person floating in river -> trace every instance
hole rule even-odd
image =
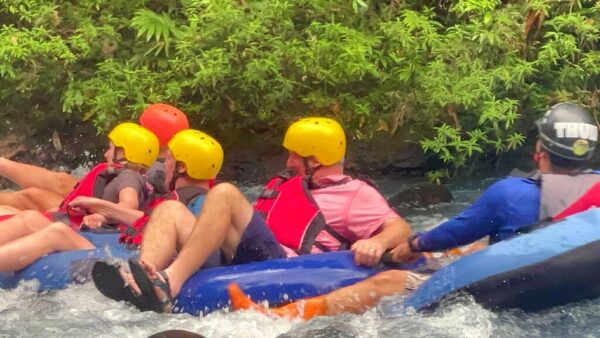
[[[165,184],[171,192],[151,202],[149,208],[143,211],[126,210],[113,203],[95,198],[84,197],[74,200],[72,204],[93,210],[120,224],[121,234],[119,241],[131,248],[137,249],[143,241],[147,228],[150,244],[143,245],[140,255],[143,259],[154,262],[158,265],[167,264],[172,258],[174,253],[184,246],[192,231],[194,218],[200,214],[206,193],[209,191],[211,182],[219,172],[223,162],[224,152],[218,141],[203,132],[195,130],[185,130],[176,134],[167,146],[169,150],[164,163],[166,175]],[[120,265],[109,262],[99,262],[92,268],[92,277],[100,292],[108,298],[133,302],[138,301],[138,297],[127,285],[131,280],[131,275],[126,271],[121,272]],[[165,204],[177,202],[185,207],[190,213],[180,214],[175,217],[191,218],[190,222],[178,222],[178,227],[165,228],[155,224],[164,222],[164,219],[156,216],[148,217],[149,212]],[[204,262],[204,267],[220,265],[221,259],[220,252],[216,251]],[[171,241],[156,241],[163,236],[173,239]],[[72,232],[70,236],[79,236]],[[143,311],[150,309],[142,307]]]
[[[562,213],[572,205],[579,205],[578,200],[600,181],[600,175],[586,168],[598,142],[598,129],[595,121],[589,112],[581,106],[573,103],[560,103],[551,107],[536,123],[538,134],[534,157],[538,170],[526,177],[510,176],[497,182],[488,188],[479,199],[457,216],[443,223],[431,231],[412,235],[392,251],[393,260],[397,262],[408,262],[417,258],[424,252],[442,251],[471,243],[489,235],[490,245],[518,234],[523,227]],[[253,309],[285,316],[308,319],[320,315],[334,315],[345,312],[360,313],[376,305],[382,297],[413,290],[428,279],[429,275],[399,270],[388,270],[351,286],[339,289],[329,294],[295,302],[282,307],[268,310],[258,305],[245,295],[239,286],[233,284],[229,288],[233,309]]]
[[[78,208],[75,204],[70,204],[77,196],[91,192],[101,198],[116,204],[124,209],[136,210],[144,207],[153,197],[153,189],[141,175],[157,160],[159,149],[159,139],[150,131],[134,123],[123,123],[116,126],[108,135],[109,145],[104,155],[107,163],[95,170],[82,179],[81,184],[67,196],[58,212],[43,213],[33,210],[20,211],[0,223],[0,271],[13,271],[23,268],[40,257],[50,252],[78,249],[88,249],[94,246],[82,236],[67,236],[84,226],[90,228],[97,228],[110,223],[109,219],[103,214],[87,209]]]
[[[0,214],[11,214],[21,210],[35,210],[43,212],[55,209],[73,189],[80,179],[65,172],[56,172],[37,166],[13,161],[0,156],[0,176],[5,177],[21,187],[21,190],[0,193]],[[161,103],[149,105],[142,113],[139,119],[141,125],[152,132],[158,137],[161,148],[159,155],[159,159],[145,174],[149,182],[163,182],[165,173],[162,169],[162,162],[166,155],[168,141],[179,131],[189,128],[188,120],[185,114],[175,107]]]
[[[346,139],[342,127],[334,120],[327,118],[303,118],[292,124],[286,132],[283,145],[289,152],[287,166],[296,169],[296,173],[306,173],[307,177],[297,176],[269,185],[262,195],[262,202],[256,211],[234,184],[220,183],[207,192],[201,214],[196,219],[182,203],[171,201],[164,202],[152,212],[142,244],[141,260],[129,260],[132,277],[129,284],[135,296],[129,301],[141,309],[149,309],[160,312],[173,310],[173,299],[181,290],[182,284],[203,265],[209,256],[217,250],[222,253],[224,264],[237,264],[326,251],[333,251],[349,247],[354,253],[355,263],[370,266],[377,264],[386,250],[396,247],[410,235],[410,227],[387,203],[384,197],[368,183],[344,175],[344,160],[346,149]],[[177,228],[193,229],[180,241]],[[173,261],[175,247],[169,243],[184,242]],[[98,288],[102,289],[102,281],[94,279]],[[283,214],[293,214],[297,217],[282,218]],[[266,200],[269,196],[277,202],[271,203]]]

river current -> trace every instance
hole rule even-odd
[[[61,291],[39,294],[34,282],[22,284],[15,290],[0,290],[0,337],[146,337],[157,332],[172,329],[182,329],[192,331],[211,338],[226,337],[439,337],[600,337],[600,300],[569,305],[533,314],[524,313],[520,311],[490,312],[468,299],[459,299],[443,305],[434,312],[427,314],[411,313],[396,317],[384,317],[377,308],[361,315],[346,315],[318,318],[308,322],[269,317],[253,312],[217,312],[204,317],[195,317],[185,314],[168,314],[142,313],[125,304],[111,301],[99,294],[91,284],[75,285]],[[450,187],[456,199],[451,203],[415,210],[407,218],[416,230],[420,230],[432,227],[464,208],[479,195],[484,187],[494,180],[488,179],[463,183]],[[379,183],[385,194],[390,195],[411,183],[384,177]],[[252,198],[256,195],[260,187],[245,188],[245,193]]]

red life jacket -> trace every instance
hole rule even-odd
[[[75,229],[79,229],[81,225],[83,217],[85,214],[74,212],[69,208],[69,203],[78,196],[98,197],[98,198],[102,197],[106,185],[116,177],[122,167],[122,165],[115,163],[101,163],[92,168],[76,185],[73,190],[69,193],[61,203],[59,207],[58,213],[67,213],[69,217],[71,227]]]
[[[299,254],[309,254],[314,245],[324,252],[331,251],[316,240],[317,235],[322,231],[326,231],[340,242],[340,250],[347,248],[351,242],[325,224],[325,220],[309,189],[310,176],[303,177],[299,176],[288,177],[282,175],[273,179],[268,183],[255,204],[255,209],[263,215],[267,224],[273,232],[279,243],[294,250]],[[345,180],[335,184],[343,184],[349,181]]]
[[[142,241],[145,228],[153,209],[163,202],[169,200],[176,200],[181,202],[186,205],[186,206],[200,197],[206,194],[206,190],[202,188],[193,186],[188,186],[176,190],[164,196],[152,200],[144,211],[145,215],[138,219],[132,224],[130,226],[120,225],[118,227],[121,232],[119,239],[120,243],[126,246],[133,247],[138,247]]]
[[[593,207],[600,207],[600,183],[595,183],[588,191],[572,204],[564,210],[557,215],[553,217],[553,220],[557,221],[577,213],[585,211]]]

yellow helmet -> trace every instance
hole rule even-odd
[[[212,179],[217,175],[221,168],[223,162],[224,154],[222,147],[214,138],[200,131],[191,129],[187,129],[179,132],[169,141],[168,147],[173,156],[176,160],[185,164],[186,168],[186,172],[189,177],[196,179]]]
[[[152,132],[137,124],[129,122],[118,124],[109,134],[108,137],[111,142],[117,147],[123,148],[125,159],[129,162],[142,165],[149,167],[156,161],[159,153],[159,140]]]
[[[327,166],[332,165],[344,159],[346,150],[346,139],[344,131],[340,124],[334,120],[329,118],[315,117],[303,118],[293,123],[288,129],[285,135],[283,146],[288,150],[296,153],[303,157],[313,156],[321,164]]]

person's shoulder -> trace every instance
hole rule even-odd
[[[356,191],[357,195],[362,195],[379,196],[383,197],[382,193],[378,189],[375,185],[370,182],[364,180],[359,178],[352,178],[349,182],[350,188]]]
[[[127,168],[123,168],[119,171],[119,175],[125,175],[136,176],[140,176],[142,175],[138,172],[134,170]]]
[[[143,179],[142,175],[138,172],[137,171],[126,168],[122,169],[121,170],[117,176],[117,178],[121,179],[122,180],[137,180],[142,181]]]
[[[507,195],[514,194],[515,191],[525,189],[538,189],[538,183],[533,179],[525,177],[508,176],[499,180],[490,186],[486,191],[487,194],[505,194]]]

